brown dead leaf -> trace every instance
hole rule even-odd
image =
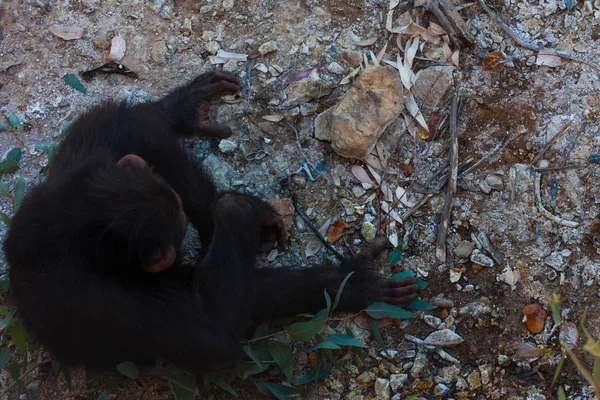
[[[315,255],[322,247],[322,242],[316,235],[312,235],[312,237],[306,246],[305,251],[305,256],[308,257]],[[328,228],[331,223],[331,219],[327,219],[321,227],[320,227],[318,231],[321,236],[325,236]]]
[[[503,71],[505,64],[506,60],[506,56],[501,50],[497,50],[490,53],[484,57],[483,64],[484,68],[500,72]]]
[[[355,43],[357,46],[364,47],[372,45],[377,42],[378,36],[376,35],[372,37]]]
[[[340,239],[346,227],[347,227],[344,221],[340,220],[335,221],[337,222],[332,223],[329,227],[327,231],[327,236],[326,236],[329,243],[333,243]]]
[[[49,31],[56,36],[65,40],[76,40],[81,38],[84,33],[84,29],[80,27],[76,26],[72,26],[54,25],[49,28]]]
[[[406,164],[403,169],[403,172],[406,177],[410,177],[412,175],[413,171],[413,167],[412,163],[408,163],[410,164]]]
[[[363,329],[370,329],[368,322],[370,318],[366,312],[361,312],[356,318],[355,316],[354,322],[356,325]],[[387,317],[380,319],[376,320],[376,323],[378,328],[382,328],[387,326],[392,325],[392,319],[388,317]]]
[[[524,307],[522,311],[525,316],[526,320],[526,324],[531,333],[537,334],[543,331],[545,321],[548,313],[544,310],[540,304],[535,303]]]

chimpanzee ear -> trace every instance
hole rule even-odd
[[[165,271],[170,268],[175,261],[177,253],[175,246],[169,245],[165,247],[156,251],[150,259],[147,265],[144,270],[149,273],[157,273]]]
[[[147,164],[145,160],[138,156],[134,154],[127,154],[120,159],[117,163],[118,168],[140,168],[144,169],[147,168]]]

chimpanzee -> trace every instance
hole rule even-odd
[[[208,101],[223,92],[234,92],[240,88],[237,79],[227,72],[204,73],[188,84],[177,89],[158,102],[134,105],[109,103],[95,108],[75,120],[51,163],[46,180],[28,193],[12,222],[3,247],[9,265],[11,284],[21,317],[33,336],[63,362],[98,368],[111,367],[121,362],[152,363],[158,358],[192,370],[229,365],[241,355],[240,340],[254,321],[305,312],[314,312],[324,307],[323,289],[333,296],[349,271],[354,271],[341,298],[339,309],[357,311],[377,300],[401,305],[415,297],[416,287],[414,279],[385,280],[370,268],[386,244],[378,240],[338,268],[279,269],[254,267],[257,254],[277,240],[281,244],[284,231],[281,219],[269,205],[256,197],[237,193],[218,194],[210,179],[178,140],[182,137],[197,135],[227,137],[229,128],[208,121]],[[178,255],[188,220],[197,228],[204,249],[189,274],[174,273],[181,264]]]

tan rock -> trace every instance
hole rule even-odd
[[[467,241],[460,241],[457,245],[454,250],[455,255],[460,258],[464,259],[469,258],[475,247],[475,244],[471,242]]]
[[[354,67],[355,67],[359,66],[362,60],[362,57],[360,52],[348,50],[343,50],[341,56],[344,61],[350,65]]]
[[[287,99],[283,104],[285,107],[294,106],[304,103],[313,99],[316,99],[327,95],[331,92],[333,85],[331,82],[319,79],[315,79],[312,75],[306,78],[291,84],[285,89],[285,92]]]
[[[414,86],[411,90],[416,100],[426,107],[431,108],[437,106],[453,83],[453,75],[454,67],[450,66],[437,66],[424,69],[419,74]]]
[[[288,233],[292,225],[292,222],[295,211],[291,198],[284,198],[280,199],[274,198],[268,199],[267,203],[273,207],[277,213],[281,216],[284,223],[285,228]]]
[[[331,140],[333,149],[343,157],[362,159],[370,152],[387,126],[397,118],[403,108],[403,88],[398,73],[390,67],[369,67],[356,79],[353,86],[337,105],[319,115],[315,122],[316,137],[325,140]]]

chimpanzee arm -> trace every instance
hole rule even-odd
[[[355,257],[345,262],[339,267],[316,267],[297,270],[282,268],[264,268],[255,270],[256,291],[260,294],[257,298],[256,315],[257,320],[280,317],[305,312],[316,312],[324,308],[326,304],[323,292],[326,289],[331,298],[335,297],[343,280],[350,272],[354,271],[343,290],[337,310],[342,311],[359,311],[367,307],[371,303],[380,301],[401,306],[416,297],[417,287],[413,278],[390,280],[379,275],[373,269],[375,260],[385,247],[388,240],[384,238],[374,241]]]

